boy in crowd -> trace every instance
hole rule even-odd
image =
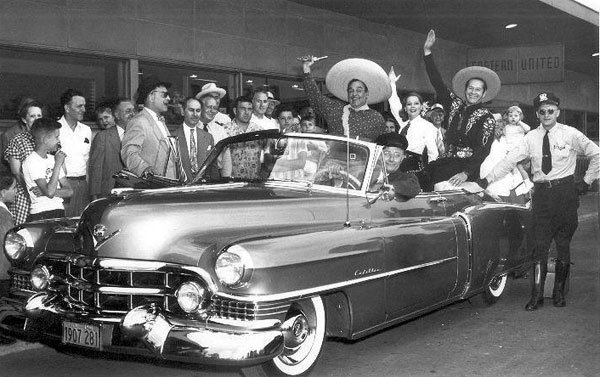
[[[6,171],[0,171],[0,239],[3,240],[6,234],[14,225],[12,215],[9,211],[7,205],[8,204],[14,201],[16,193],[16,180],[10,172]],[[8,271],[10,264],[4,253],[5,252],[0,252],[0,297],[7,297],[9,292],[9,278]],[[13,338],[3,336],[0,332],[0,345],[7,345],[16,342]]]
[[[65,153],[59,150],[59,139],[61,123],[49,118],[39,118],[32,125],[31,132],[35,140],[35,148],[34,153],[30,154],[23,163],[23,172],[26,184],[31,200],[30,214],[27,221],[31,221],[65,216],[63,198],[71,197],[73,191],[65,175],[63,165],[66,157]]]

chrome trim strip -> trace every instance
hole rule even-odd
[[[237,296],[221,292],[217,292],[216,296],[244,302],[265,302],[283,300],[297,297],[310,296],[322,291],[327,291],[361,283],[377,279],[384,278],[406,272],[449,262],[458,258],[455,256],[439,260],[396,270],[368,276],[356,279],[349,280],[342,282],[334,283],[312,288],[305,289],[278,294],[243,296]]]
[[[243,320],[229,319],[218,317],[210,317],[207,322],[209,323],[214,323],[238,328],[238,327],[244,330],[254,330],[274,328],[281,325],[281,321],[275,319],[253,320]]]
[[[165,289],[151,288],[145,288],[123,287],[98,287],[98,291],[102,293],[109,294],[117,294],[140,295],[144,295],[161,294],[165,293]]]
[[[156,271],[167,266],[167,263],[161,262],[141,261],[133,260],[111,259],[98,259],[98,266],[106,269],[127,270],[139,270]]]

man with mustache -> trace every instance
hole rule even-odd
[[[150,76],[141,82],[138,90],[137,103],[145,105],[143,109],[129,121],[122,141],[121,156],[126,167],[135,174],[141,177],[147,177],[155,174],[173,179],[177,178],[175,162],[172,157],[171,149],[168,139],[171,135],[161,114],[167,111],[170,100],[168,89],[172,84],[160,81],[157,77]]]

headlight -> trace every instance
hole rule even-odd
[[[41,291],[47,288],[49,284],[50,280],[50,274],[48,270],[45,266],[38,266],[33,269],[30,275],[30,281],[33,288],[37,291]]]
[[[250,272],[252,269],[252,261],[247,251],[242,247],[238,245],[233,245],[226,250],[226,251],[219,255],[215,264],[215,272],[220,281],[225,284],[231,286],[237,285],[244,280],[248,281]]]
[[[182,310],[187,313],[191,313],[201,309],[206,291],[201,285],[195,282],[185,282],[178,289],[176,294],[178,303]]]
[[[12,261],[17,260],[25,251],[29,247],[33,247],[33,239],[31,235],[27,229],[21,229],[17,232],[11,231],[6,234],[4,242],[4,246],[5,252],[8,258]]]

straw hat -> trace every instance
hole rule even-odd
[[[328,90],[336,97],[344,101],[348,100],[347,90],[348,84],[352,79],[357,79],[365,83],[369,92],[367,104],[373,104],[386,101],[391,95],[391,88],[388,76],[381,66],[374,62],[366,59],[356,58],[352,58],[343,60],[335,64],[329,71],[326,76],[326,85]]]
[[[468,81],[472,79],[481,79],[486,83],[487,89],[482,101],[490,101],[498,95],[501,85],[500,77],[492,70],[481,66],[471,66],[462,69],[456,73],[452,81],[453,92],[459,97],[464,100],[466,100],[465,95],[465,87]]]
[[[274,102],[275,106],[278,106],[281,102],[275,98],[272,92],[268,91],[267,93],[267,97],[268,101],[270,101]]]
[[[218,88],[216,84],[211,82],[206,84],[202,87],[200,92],[195,95],[196,99],[200,99],[201,98],[207,94],[214,93],[218,93],[221,100],[226,93],[226,90],[222,88]]]

